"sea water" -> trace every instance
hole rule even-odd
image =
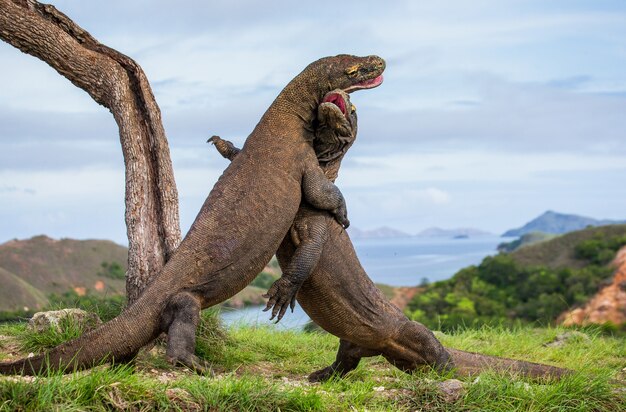
[[[497,245],[509,239],[493,236],[481,236],[476,237],[456,239],[448,238],[423,238],[415,237],[384,239],[368,239],[353,241],[355,249],[361,263],[370,277],[377,283],[382,283],[394,286],[415,286],[421,283],[424,278],[430,282],[448,279],[461,269],[468,266],[480,263],[486,256],[495,254]]]
[[[497,245],[510,239],[493,236],[482,236],[459,239],[445,238],[424,238],[414,237],[352,240],[362,265],[374,282],[397,286],[416,286],[425,279],[431,282],[450,278],[459,270],[468,266],[478,264],[487,256],[495,254]],[[292,329],[301,327],[310,319],[298,304],[293,314],[290,309],[278,324],[274,325],[269,320],[270,314],[262,311],[261,307],[249,307],[241,309],[224,309],[221,316],[227,325],[243,324],[266,325],[275,328]]]

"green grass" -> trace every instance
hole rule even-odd
[[[222,332],[211,313],[204,315],[201,330],[213,332],[199,339],[197,353],[214,363],[215,377],[198,376],[189,371],[166,364],[160,351],[142,354],[134,366],[102,367],[65,376],[57,374],[36,378],[0,377],[0,410],[208,410],[231,411],[363,411],[415,411],[614,411],[626,409],[623,369],[626,365],[626,344],[623,338],[604,334],[599,330],[586,329],[589,339],[573,339],[562,347],[544,347],[566,328],[530,329],[483,328],[478,330],[459,330],[438,336],[446,346],[489,354],[541,362],[572,369],[579,372],[558,382],[544,383],[486,372],[478,378],[464,378],[465,392],[456,402],[445,402],[436,385],[447,378],[430,371],[408,375],[392,367],[381,357],[365,359],[357,369],[343,378],[320,384],[309,384],[305,378],[310,372],[326,366],[334,360],[338,339],[328,334],[277,331],[269,328],[238,327]],[[13,337],[16,341],[25,339],[24,325],[0,325],[0,335]],[[0,345],[0,354],[7,348]]]

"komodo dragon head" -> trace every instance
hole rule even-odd
[[[316,90],[320,93],[317,97],[318,99],[316,103],[319,104],[326,93],[339,88],[348,94],[357,90],[374,88],[382,84],[383,79],[382,74],[385,68],[385,61],[381,58],[374,55],[362,57],[342,54],[336,56],[324,57],[308,65],[295,80],[300,86],[312,90]]]
[[[317,114],[317,125],[314,142],[314,148],[318,159],[322,168],[329,179],[333,181],[336,179],[341,161],[346,152],[355,141],[357,132],[357,116],[355,106],[351,103],[349,95],[340,89],[336,89],[326,94],[318,107]]]
[[[382,84],[383,78],[382,74],[385,68],[385,60],[375,55],[362,57],[347,55],[338,55],[320,59],[310,64],[295,78],[287,85],[275,102],[275,108],[284,114],[290,114],[301,120],[308,132],[310,140],[314,138],[318,107],[324,100],[328,93],[337,89],[342,92],[349,93],[359,90],[374,88]],[[349,110],[350,105],[344,107]]]

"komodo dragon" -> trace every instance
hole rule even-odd
[[[93,366],[105,360],[124,361],[135,355],[138,350],[164,332],[168,333],[166,354],[170,362],[186,365],[202,372],[208,366],[194,355],[195,335],[200,309],[222,302],[247,286],[269,261],[293,222],[302,197],[318,208],[333,211],[335,216],[347,226],[343,197],[333,184],[326,179],[319,165],[313,149],[315,110],[326,92],[338,88],[348,92],[376,87],[381,83],[385,61],[377,56],[357,57],[346,54],[321,59],[309,65],[285,87],[265,113],[247,140],[240,154],[225,171],[213,188],[181,244],[158,275],[154,277],[137,301],[122,312],[119,316],[77,339],[58,346],[43,354],[30,358],[0,364],[0,374],[36,374],[47,369],[59,369],[66,372]]]
[[[362,357],[381,355],[400,369],[409,372],[428,365],[439,370],[454,369],[461,375],[468,375],[489,369],[514,372],[535,378],[559,377],[572,371],[546,365],[484,355],[443,347],[430,330],[418,322],[411,321],[394,305],[389,302],[368,276],[360,264],[348,235],[327,213],[313,208],[302,202],[291,230],[278,249],[277,256],[284,273],[270,288],[266,296],[270,298],[266,310],[272,308],[272,317],[281,318],[288,307],[295,305],[295,297],[313,321],[329,332],[341,338],[336,360],[332,365],[312,373],[308,378],[312,381],[323,381],[335,374],[342,376],[356,367]],[[322,128],[317,132],[316,151],[321,154],[320,164],[329,179],[335,181],[343,155],[356,138],[357,124],[356,113],[347,96],[339,91],[332,91],[325,97],[318,110],[319,123]],[[222,155],[232,160],[240,150],[215,135],[211,140]],[[334,155],[327,157],[328,147]],[[345,107],[353,108],[346,112]]]

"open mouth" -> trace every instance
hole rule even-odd
[[[347,115],[347,106],[345,101],[343,97],[338,93],[328,93],[323,99],[322,103],[331,103],[337,106],[345,117],[346,113]]]
[[[372,79],[365,80],[363,81],[350,86],[347,88],[343,90],[348,93],[355,91],[355,90],[368,89],[374,88],[382,84],[383,80],[383,76],[382,74]]]

